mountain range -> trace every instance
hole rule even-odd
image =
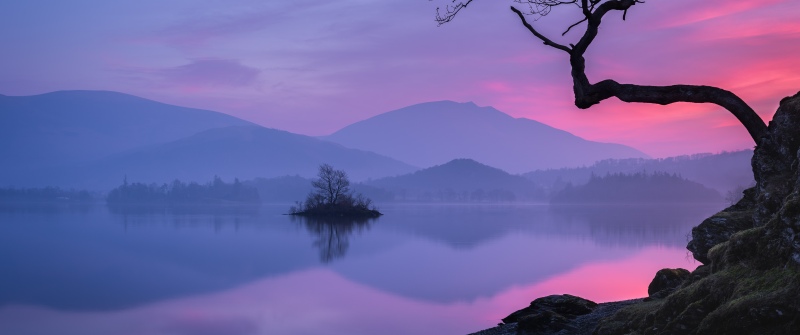
[[[589,165],[599,160],[614,158],[648,158],[645,153],[624,145],[589,141],[562,130],[526,118],[514,118],[491,107],[480,107],[472,103],[457,103],[450,100],[418,104],[381,114],[353,124],[322,138],[350,147],[379,153],[419,167],[429,167],[460,158],[472,159],[514,174],[543,169]]]
[[[315,175],[319,164],[327,163],[346,170],[354,180],[391,176],[415,171],[416,167],[374,153],[353,149],[311,137],[263,127],[222,113],[169,105],[121,93],[102,91],[60,91],[36,96],[0,96],[0,151],[4,164],[0,165],[0,185],[23,187],[50,185],[105,190],[117,186],[126,176],[132,181],[161,183],[176,179],[205,182],[218,175],[226,179],[238,178],[273,177],[298,174],[309,177]]]
[[[224,114],[210,111],[174,106],[115,92],[101,91],[60,91],[32,96],[0,96],[0,133],[2,137],[0,148],[4,162],[0,167],[0,175],[38,168],[61,166],[98,159],[108,155],[144,146],[173,141],[215,127],[255,125],[249,122]]]
[[[470,159],[514,173],[528,172],[538,168],[555,168],[591,164],[600,159],[647,156],[637,150],[618,144],[592,142],[532,120],[513,118],[490,107],[479,107],[474,104],[445,101],[420,104],[382,114],[346,127],[328,137],[316,138],[268,128],[225,114],[212,111],[175,106],[116,92],[104,91],[60,91],[32,96],[0,96],[0,158],[0,186],[34,187],[55,186],[107,190],[116,186],[126,177],[131,181],[161,183],[176,179],[204,182],[217,175],[226,179],[272,178],[285,175],[314,176],[319,165],[325,162],[346,171],[354,182],[400,175],[461,158]]]
[[[724,152],[716,154],[707,153],[655,159],[611,159],[599,161],[594,164],[585,167],[542,170],[532,171],[522,175],[540,187],[553,191],[557,191],[568,183],[575,185],[585,184],[594,176],[603,176],[609,174],[631,174],[643,172],[663,172],[679,175],[689,180],[698,182],[719,192],[724,195],[732,190],[753,186],[755,182],[750,163],[753,154],[752,149],[732,152]]]

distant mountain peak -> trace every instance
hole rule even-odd
[[[321,163],[330,163],[347,170],[354,179],[375,178],[413,171],[414,167],[390,158],[310,137],[268,128],[218,112],[170,105],[118,92],[77,90],[51,92],[37,95],[3,97],[0,101],[0,131],[4,139],[0,144],[4,164],[0,164],[0,185],[39,186],[51,185],[103,189],[120,181],[124,174],[146,182],[167,181],[175,179],[203,181],[215,175],[237,177],[273,177],[278,175],[302,173],[312,177]]]
[[[447,168],[457,167],[462,168],[468,168],[489,169],[501,171],[504,173],[508,173],[499,169],[479,162],[473,159],[469,158],[456,158],[445,163],[428,168],[428,169]]]
[[[481,107],[472,102],[457,102],[445,100],[417,104],[384,113],[352,124],[324,138],[348,147],[376,152],[421,167],[430,166],[457,158],[470,158],[513,173],[521,173],[539,169],[582,166],[592,164],[598,160],[613,158],[636,158],[649,156],[633,148],[617,144],[588,141],[567,132],[530,119],[513,117],[490,106]]]

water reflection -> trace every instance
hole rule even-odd
[[[219,215],[228,215],[232,214],[247,215],[258,215],[261,205],[239,204],[222,205],[218,204],[204,205],[181,205],[159,204],[108,204],[107,207],[111,213],[119,215],[146,215],[159,214],[182,215],[200,215],[204,214]]]
[[[211,227],[216,233],[229,226],[236,230],[246,223],[252,224],[258,222],[261,206],[253,205],[154,205],[107,205],[108,210],[116,217],[126,230],[134,226],[159,225],[169,225],[176,228],[195,227]]]
[[[327,264],[335,259],[344,257],[349,247],[349,238],[355,233],[360,233],[369,229],[371,225],[376,219],[370,218],[320,218],[297,216],[291,216],[291,221],[303,225],[315,238],[313,244],[319,251],[320,261]]]
[[[706,217],[722,209],[723,205],[605,205],[601,206],[575,205],[560,205],[548,207],[553,219],[551,229],[560,235],[572,236],[579,235],[588,235],[598,244],[611,246],[644,247],[653,245],[683,248],[688,241],[687,236],[690,232],[692,227],[697,225]]]
[[[21,214],[51,215],[63,213],[77,213],[86,214],[101,204],[97,204],[88,202],[71,202],[66,201],[62,202],[38,202],[22,203],[0,202],[0,213],[7,215],[23,215]]]
[[[54,207],[41,209],[0,209],[0,334],[24,333],[32,325],[10,312],[26,306],[48,310],[68,311],[78,316],[93,316],[85,324],[111,324],[105,313],[124,313],[187,299],[187,307],[172,306],[156,313],[181,313],[197,305],[193,299],[257,285],[270,293],[257,300],[261,303],[275,301],[275,295],[283,294],[286,298],[273,306],[276,313],[283,312],[290,302],[299,311],[311,309],[315,301],[302,298],[310,288],[297,280],[297,274],[307,273],[306,283],[327,283],[318,287],[339,314],[319,322],[319,330],[345,319],[364,320],[363,310],[346,311],[339,307],[347,303],[365,307],[378,325],[407,318],[417,310],[427,310],[437,325],[451,327],[446,310],[459,309],[454,315],[474,315],[484,302],[503,296],[519,296],[508,292],[528,287],[538,288],[518,295],[529,302],[533,293],[562,293],[568,282],[575,287],[588,287],[582,280],[613,283],[630,277],[629,271],[641,271],[640,286],[625,282],[624,288],[639,287],[634,293],[612,290],[613,285],[591,288],[606,295],[593,297],[609,300],[643,293],[655,270],[661,267],[691,266],[682,258],[686,232],[718,208],[698,207],[647,208],[643,207],[559,207],[515,205],[455,206],[396,205],[383,207],[385,214],[378,222],[369,220],[331,221],[285,216],[289,204],[262,207],[148,208],[108,208],[102,204],[86,211]],[[227,312],[246,309],[239,298],[208,303]],[[305,313],[283,313],[278,319],[301,326],[309,323]],[[260,333],[301,334],[297,329],[269,332],[278,322],[260,324]],[[399,302],[413,304],[407,309],[388,311],[384,308]],[[22,331],[10,331],[4,320],[14,320]],[[338,333],[357,334],[376,333],[347,328]],[[525,304],[517,301],[508,304],[509,309]],[[457,333],[456,328],[447,328],[439,333]],[[156,331],[143,330],[140,334],[161,334]],[[346,295],[348,287],[357,289]]]

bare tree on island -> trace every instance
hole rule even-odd
[[[331,205],[337,203],[339,199],[350,193],[350,182],[345,171],[341,170],[335,170],[331,165],[323,164],[319,167],[318,178],[312,182],[312,186],[316,189],[316,193],[323,197],[325,203]]]
[[[304,202],[300,202],[290,208],[289,214],[293,215],[327,217],[359,218],[368,217],[377,217],[382,215],[373,205],[371,199],[364,197],[360,194],[354,196],[350,188],[350,182],[345,171],[334,169],[330,164],[321,164],[318,173],[318,178],[312,181],[313,191],[309,194]]]
[[[607,13],[622,12],[623,21],[633,5],[642,4],[642,0],[512,0],[527,7],[524,12],[511,5],[511,10],[529,32],[545,45],[567,53],[569,58],[576,107],[586,109],[614,96],[624,102],[650,103],[664,105],[680,102],[717,104],[733,114],[748,131],[756,145],[751,163],[756,183],[754,187],[744,191],[744,197],[735,204],[715,214],[693,228],[687,248],[701,265],[691,272],[683,269],[661,269],[648,288],[649,302],[633,302],[627,307],[619,303],[609,303],[593,322],[575,322],[575,315],[541,312],[538,307],[559,304],[562,310],[574,310],[573,306],[592,305],[577,297],[553,296],[541,298],[503,320],[517,325],[502,329],[496,333],[508,334],[504,330],[513,330],[519,333],[559,332],[597,334],[798,334],[800,329],[800,305],[795,297],[800,296],[800,154],[800,93],[784,98],[769,124],[765,124],[752,108],[734,93],[717,87],[696,85],[650,86],[620,83],[608,78],[592,84],[586,75],[584,54],[597,36],[600,24]],[[574,44],[560,44],[545,36],[528,21],[529,16],[544,17],[559,5],[580,11],[580,18],[573,24],[565,27],[564,34],[578,27],[585,27],[583,34]],[[437,22],[444,25],[475,0],[442,0],[448,2],[447,7],[437,9]]]
[[[526,29],[544,44],[567,53],[569,57],[576,107],[586,109],[614,96],[622,101],[666,105],[678,102],[699,103],[711,103],[721,106],[733,114],[745,127],[757,145],[766,134],[767,126],[752,108],[734,93],[717,87],[696,85],[651,86],[619,83],[611,79],[606,79],[592,84],[586,75],[584,54],[597,36],[599,27],[605,15],[613,11],[622,11],[624,21],[628,10],[637,4],[644,3],[640,0],[512,0],[529,8],[524,12],[513,6],[509,7],[519,18]],[[552,9],[559,6],[571,6],[582,12],[582,19],[565,28],[564,35],[572,29],[585,24],[585,32],[575,44],[564,45],[556,42],[541,33],[527,20],[526,15],[541,17],[548,15]],[[436,21],[441,25],[453,20],[459,12],[475,0],[453,1],[451,5],[437,9]]]

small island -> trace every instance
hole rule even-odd
[[[350,182],[344,170],[337,170],[327,164],[323,164],[319,167],[318,178],[312,181],[313,190],[303,202],[298,202],[290,208],[289,215],[312,217],[362,218],[375,218],[383,215],[374,206],[369,198],[365,198],[360,194],[354,196],[350,188]]]

